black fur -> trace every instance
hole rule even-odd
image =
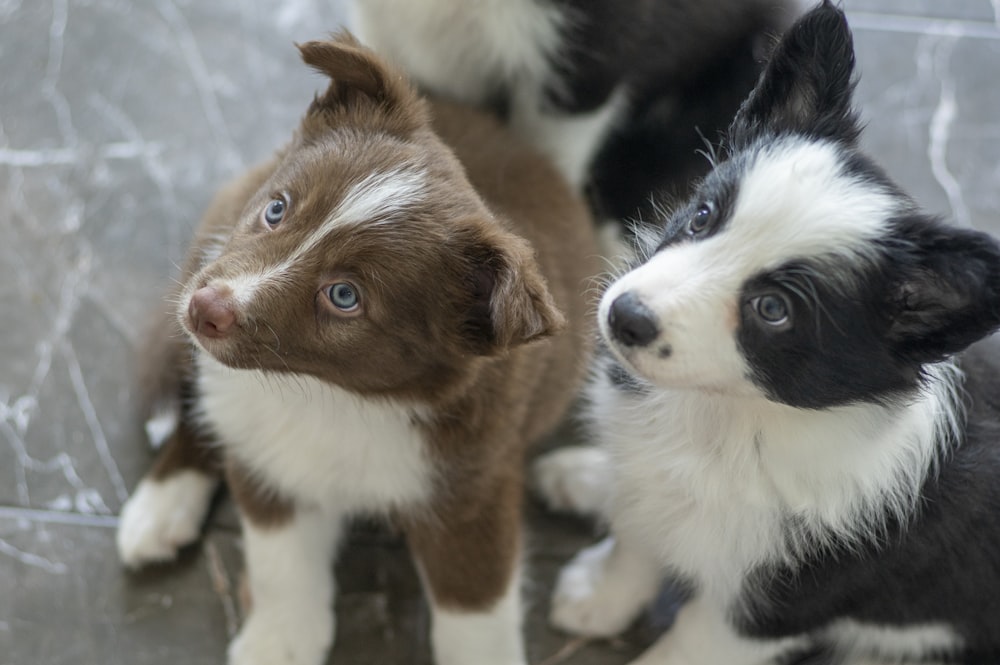
[[[740,108],[729,132],[728,145],[733,152],[745,149],[754,141],[780,134],[794,133],[815,139],[834,140],[854,146],[861,130],[857,114],[852,105],[852,97],[856,82],[854,75],[855,61],[852,36],[843,13],[835,9],[829,0],[825,0],[818,9],[806,14],[777,46],[758,84]]]
[[[558,80],[548,82],[547,94],[553,107],[571,113],[591,112],[606,102],[617,87],[624,86],[629,96],[629,110],[599,150],[592,167],[588,190],[598,216],[629,220],[655,217],[652,200],[688,195],[691,183],[709,171],[711,164],[702,154],[706,141],[716,144],[760,74],[765,52],[794,17],[791,2],[747,0],[707,3],[696,0],[594,2],[590,0],[548,0],[566,13],[563,47],[554,59]]]
[[[656,251],[680,242],[704,240],[723,231],[732,215],[739,191],[739,173],[742,166],[734,160],[719,165],[699,185],[695,195],[685,204],[676,208],[664,226],[662,239],[657,247]],[[711,213],[708,225],[702,232],[693,232],[689,226],[702,205],[710,206]]]
[[[992,238],[979,232],[948,227],[932,219],[915,214],[892,222],[890,234],[881,242],[880,257],[873,265],[851,266],[816,263],[792,262],[747,282],[740,301],[747,303],[756,295],[781,292],[792,305],[791,325],[777,330],[758,320],[748,303],[743,307],[738,338],[742,352],[753,369],[753,379],[776,401],[804,408],[823,408],[861,401],[882,402],[903,398],[919,387],[924,363],[942,360],[1000,327],[1000,283],[996,268],[1000,263],[1000,248]]]
[[[799,566],[757,570],[747,581],[743,602],[749,610],[737,613],[741,630],[748,635],[771,638],[815,632],[837,619],[850,618],[863,623],[893,627],[934,623],[947,623],[965,639],[968,649],[960,654],[937,654],[965,664],[996,665],[1000,660],[1000,378],[1000,340],[992,338],[972,346],[961,358],[960,364],[965,373],[968,419],[962,440],[949,446],[937,472],[923,486],[919,511],[908,525],[892,524],[885,539],[849,547],[841,546],[812,555]]]

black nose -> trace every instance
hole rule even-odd
[[[654,315],[641,301],[636,295],[629,291],[614,300],[611,305],[608,317],[608,323],[613,337],[618,341],[627,346],[646,346],[658,336],[659,332]]]

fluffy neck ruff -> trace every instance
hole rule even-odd
[[[964,417],[960,399],[961,372],[952,363],[928,366],[922,386],[908,399],[886,404],[860,404],[821,410],[798,409],[762,400],[643,386],[626,392],[601,379],[592,388],[595,433],[609,446],[619,476],[613,521],[627,529],[650,524],[650,510],[658,511],[656,533],[648,533],[668,565],[703,582],[714,579],[725,586],[759,565],[795,564],[809,554],[830,546],[850,546],[879,540],[891,524],[907,524],[917,511],[921,489],[949,448],[958,443]]]

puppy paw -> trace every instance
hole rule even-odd
[[[230,644],[228,651],[228,665],[322,665],[333,640],[334,622],[332,611],[300,608],[289,611],[281,611],[276,608],[252,612],[237,636]]]
[[[622,584],[607,574],[608,564],[614,545],[614,539],[608,538],[598,544],[583,550],[561,570],[551,602],[550,622],[559,629],[575,634],[594,637],[611,637],[625,630],[641,610],[645,600],[631,593],[631,585],[626,582]]]
[[[120,559],[126,566],[134,568],[150,563],[173,560],[180,548],[195,541],[198,536],[218,481],[211,476],[192,470],[186,470],[160,480],[146,478],[141,481],[132,495],[122,507],[116,541]]]
[[[609,456],[603,449],[589,446],[572,446],[559,449],[540,457],[532,466],[531,483],[535,492],[550,509],[588,515],[605,516],[611,495],[612,471]]]

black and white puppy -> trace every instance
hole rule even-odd
[[[686,194],[689,181],[707,171],[710,164],[697,153],[705,139],[716,141],[757,79],[763,58],[775,39],[798,14],[799,0],[479,0],[470,3],[449,0],[353,0],[353,29],[363,41],[402,66],[414,80],[435,93],[480,106],[502,109],[514,129],[552,157],[573,185],[588,187],[597,212],[603,217],[625,220],[650,214],[650,193]]]
[[[858,148],[859,122],[852,105],[854,56],[851,34],[842,12],[826,1],[791,27],[730,129],[723,154],[688,203],[674,212],[642,261],[610,284],[598,308],[601,334],[608,352],[590,390],[593,430],[603,449],[560,451],[538,463],[535,479],[554,506],[598,510],[607,490],[611,538],[580,553],[562,572],[552,604],[555,625],[582,634],[611,635],[625,628],[655,594],[663,576],[677,576],[692,591],[670,630],[636,662],[646,665],[744,665],[787,662],[799,652],[820,650],[834,661],[1000,663],[1000,348],[990,336],[1000,325],[1000,245],[982,232],[949,226],[925,214]]]

